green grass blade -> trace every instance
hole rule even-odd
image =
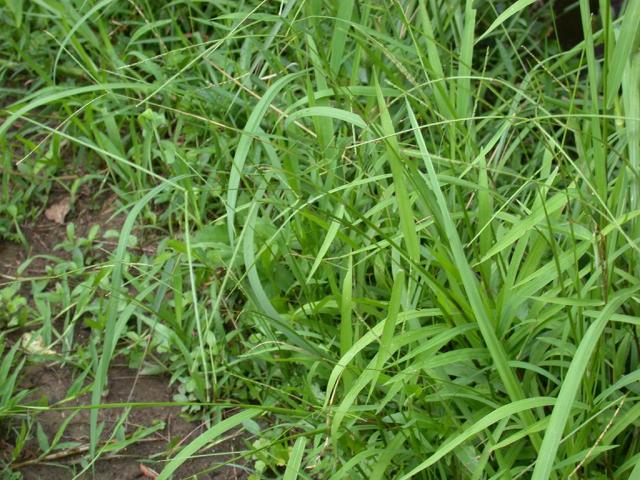
[[[476,25],[476,10],[472,8],[473,0],[467,0],[465,9],[464,26],[462,37],[462,44],[460,50],[460,56],[458,72],[459,77],[457,91],[456,89],[457,99],[456,103],[458,118],[467,118],[471,116],[470,108],[471,98],[470,80],[471,68],[473,61],[474,36]]]
[[[405,440],[405,436],[402,431],[399,431],[389,443],[388,447],[381,453],[378,460],[372,469],[372,473],[369,480],[381,480],[388,477],[385,475],[389,466],[394,458],[400,451]]]
[[[392,121],[379,85],[376,80],[376,87],[378,94],[378,106],[381,112],[382,132],[387,137],[388,147],[387,157],[391,167],[398,206],[400,221],[400,225],[410,260],[417,263],[420,257],[419,242],[416,232],[416,228],[403,168],[400,159],[400,149],[395,134]]]
[[[593,352],[612,315],[616,310],[639,290],[640,286],[636,286],[619,292],[612,297],[597,319],[593,322],[586,332],[577,349],[563,382],[546,431],[534,469],[532,480],[545,480],[549,479],[554,466],[559,446],[568,420],[571,414],[579,388]]]
[[[353,259],[351,254],[348,259],[348,265],[345,274],[342,287],[342,292],[340,307],[340,356],[343,357],[353,345],[353,334],[352,313],[354,308],[353,297]],[[349,389],[351,385],[352,381],[351,375],[347,372],[344,377],[345,389]]]
[[[314,107],[310,107],[298,110],[288,115],[284,126],[288,126],[293,122],[301,118],[310,117],[324,117],[343,121],[363,129],[367,129],[367,124],[358,114],[332,107],[324,106],[318,106]]]
[[[485,309],[475,276],[465,256],[463,247],[447,207],[445,198],[440,188],[435,170],[432,164],[430,156],[420,132],[419,126],[411,108],[407,103],[408,113],[422,157],[427,167],[427,172],[431,190],[436,195],[438,212],[442,219],[443,225],[455,263],[457,267],[471,306],[480,330],[493,359],[496,368],[512,401],[524,399],[524,394],[518,381],[508,365],[507,356],[501,343],[497,337],[491,321]]]
[[[107,373],[118,339],[118,330],[117,325],[119,317],[119,309],[125,265],[124,261],[130,236],[133,229],[135,220],[145,206],[155,197],[167,188],[167,184],[161,184],[150,191],[135,204],[127,216],[120,232],[120,237],[113,259],[113,269],[111,275],[111,296],[107,307],[106,324],[104,333],[102,354],[97,365],[94,383],[91,398],[92,405],[100,405],[104,386],[107,381]],[[90,415],[90,446],[92,455],[94,455],[98,440],[98,409],[92,409]]]
[[[334,240],[339,228],[340,228],[342,218],[345,211],[344,205],[340,204],[337,208],[333,219],[330,225],[324,240],[320,248],[309,273],[307,277],[307,282],[310,282],[317,269],[324,258]]]
[[[630,60],[640,38],[640,29],[638,28],[640,21],[640,2],[636,1],[628,1],[621,29],[613,50],[607,78],[607,95],[606,102],[607,108],[611,108],[615,99],[618,97],[618,91],[621,83],[624,70]]]
[[[330,49],[330,70],[334,78],[338,73],[341,65],[344,61],[344,54],[349,27],[349,23],[353,12],[354,0],[337,0],[338,9]]]
[[[299,477],[301,465],[307,440],[306,437],[299,437],[296,441],[291,451],[284,475],[283,476],[283,480],[294,480]]]
[[[51,104],[58,101],[72,97],[95,92],[109,92],[117,90],[146,90],[150,88],[149,86],[141,83],[125,82],[118,82],[84,86],[73,88],[54,87],[42,89],[38,94],[25,105],[20,107],[15,111],[11,108],[8,109],[10,113],[0,126],[0,137],[4,136],[15,121],[29,112],[42,106]]]
[[[112,0],[103,0],[95,5],[74,24],[60,44],[59,48],[53,63],[53,71],[52,75],[54,80],[56,79],[57,67],[61,56],[67,44],[76,31],[85,25],[88,19],[94,14],[103,8],[113,3]]]
[[[548,397],[537,397],[528,399],[520,400],[501,407],[491,412],[459,434],[449,439],[433,454],[423,462],[401,478],[401,480],[405,480],[414,476],[425,469],[433,465],[470,438],[488,428],[488,427],[501,420],[522,412],[555,404],[555,399]]]
[[[245,163],[254,139],[257,137],[260,125],[270,105],[278,94],[286,85],[302,75],[305,72],[296,72],[284,76],[275,82],[269,88],[258,102],[252,111],[244,128],[234,156],[227,189],[227,223],[230,241],[233,241],[235,236],[234,229],[234,225],[238,192]]]
[[[160,473],[157,480],[168,480],[175,471],[185,462],[205,446],[226,432],[238,426],[243,422],[252,418],[262,412],[258,409],[247,409],[228,418],[216,424],[211,428],[193,440],[183,448],[179,452],[164,468]]]
[[[373,390],[379,374],[391,354],[391,344],[398,321],[398,316],[400,312],[402,296],[405,286],[405,276],[403,271],[399,271],[396,275],[394,281],[386,317],[380,339],[380,344],[377,357],[377,361],[374,366],[376,375],[372,383],[371,388]]]
[[[639,480],[640,478],[640,458],[639,458],[628,478],[628,480]]]
[[[565,191],[557,194],[547,201],[545,205],[532,212],[524,219],[512,226],[507,234],[500,238],[482,258],[479,263],[485,262],[505,249],[509,247],[536,226],[545,221],[545,217],[554,213],[565,207],[568,197]]]
[[[476,41],[476,43],[484,39],[495,30],[501,26],[509,19],[520,12],[524,9],[537,1],[538,0],[517,0],[504,10],[496,19],[487,29]]]

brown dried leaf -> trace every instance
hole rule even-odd
[[[22,335],[21,340],[21,346],[27,353],[31,354],[54,355],[57,353],[45,345],[44,338],[40,335],[36,333],[32,332],[27,332]]]
[[[61,200],[55,203],[48,208],[45,212],[45,216],[47,219],[59,224],[65,224],[65,218],[68,213],[70,209],[70,197],[66,197]]]
[[[141,473],[145,478],[156,479],[159,475],[159,473],[149,467],[147,467],[143,464],[139,464],[139,468]]]

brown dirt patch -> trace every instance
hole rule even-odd
[[[27,280],[31,277],[46,276],[46,267],[54,263],[51,257],[66,259],[71,258],[68,253],[55,247],[67,239],[67,225],[73,222],[76,238],[86,238],[92,227],[96,224],[101,228],[95,245],[105,255],[115,248],[116,241],[102,239],[102,234],[108,230],[120,230],[124,221],[124,215],[116,215],[115,196],[106,192],[93,199],[87,186],[72,203],[67,193],[58,191],[52,194],[41,215],[34,221],[21,227],[22,232],[28,243],[27,249],[20,245],[6,241],[0,240],[0,284],[10,280]],[[62,222],[53,221],[46,212],[65,201],[69,202],[69,211]],[[27,259],[31,260],[18,276],[18,269]]]
[[[71,254],[54,247],[66,239],[67,224],[74,223],[76,238],[86,237],[94,225],[101,226],[95,245],[97,258],[106,258],[115,247],[118,239],[103,239],[102,234],[108,230],[121,230],[125,215],[116,215],[116,197],[109,193],[94,194],[86,188],[81,190],[64,216],[52,219],[45,216],[45,211],[65,199],[68,194],[64,191],[55,191],[49,197],[47,205],[42,205],[42,213],[33,223],[20,226],[28,242],[28,248],[0,240],[0,286],[13,281],[23,281],[23,295],[30,296],[27,287],[30,279],[48,276],[47,268],[57,262],[52,258],[69,259]],[[179,407],[164,406],[132,408],[123,423],[124,433],[127,438],[135,432],[162,422],[162,427],[123,449],[102,454],[93,467],[77,478],[104,480],[154,478],[149,472],[162,470],[163,466],[186,444],[203,432],[205,427],[190,422],[181,417]],[[86,393],[63,403],[65,410],[46,410],[35,417],[48,441],[52,440],[63,424],[68,420],[60,441],[73,443],[73,447],[58,449],[43,458],[36,436],[36,426],[32,430],[32,437],[12,468],[23,475],[24,480],[48,479],[53,480],[71,479],[81,472],[89,455],[89,410],[74,408],[90,404],[90,393]],[[198,452],[196,458],[189,459],[174,475],[175,479],[227,480],[244,479],[248,476],[238,452],[244,449],[243,438],[238,433],[228,435],[209,450]],[[141,375],[123,365],[115,365],[110,370],[104,403],[131,403],[172,402],[172,393],[166,377]],[[19,387],[33,392],[29,399],[34,400],[45,397],[47,405],[62,406],[59,402],[68,398],[68,393],[79,371],[50,362],[29,364],[23,371]],[[125,412],[122,408],[100,410],[99,421],[105,424],[101,439],[104,445]],[[8,459],[13,446],[11,441],[0,439],[0,457]],[[148,238],[140,249],[153,252]],[[78,334],[78,341],[85,344],[88,340],[81,330]],[[22,330],[11,336],[17,342]],[[145,477],[144,467],[151,469]],[[84,383],[91,383],[88,377]]]
[[[150,427],[159,422],[165,422],[163,428],[122,450],[104,455],[95,463],[93,472],[89,470],[78,478],[104,480],[153,478],[142,474],[145,467],[159,472],[167,460],[173,457],[181,447],[202,433],[204,428],[184,420],[180,415],[179,407],[162,406],[131,409],[124,424],[126,437],[142,427]],[[48,439],[52,439],[65,420],[76,411],[66,428],[62,438],[62,442],[77,442],[79,446],[55,453],[61,458],[37,459],[38,451],[37,443],[34,439],[18,463],[25,480],[48,479],[46,480],[71,479],[84,468],[79,464],[83,455],[88,455],[89,435],[89,410],[70,410],[47,410],[36,417]],[[200,452],[196,458],[188,460],[173,477],[177,479],[188,478],[226,480],[247,478],[247,474],[240,464],[237,452],[243,450],[242,440],[238,434],[232,434],[214,447],[214,451]],[[137,371],[121,366],[115,366],[110,370],[108,392],[104,399],[105,403],[171,402],[172,393],[167,386],[167,379],[162,377],[137,375]],[[45,395],[50,405],[65,399],[73,380],[72,370],[55,365],[37,364],[28,367],[23,376],[21,388],[33,389],[33,399]],[[101,441],[106,442],[125,411],[120,408],[100,410],[99,421],[106,423]],[[90,393],[64,404],[70,407],[90,404]]]
[[[24,260],[24,252],[21,246],[4,240],[0,240],[0,284],[5,283],[5,282],[14,278],[15,273],[20,265]]]

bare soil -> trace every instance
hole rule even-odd
[[[94,225],[98,225],[100,229],[99,237],[108,230],[120,230],[124,221],[124,216],[116,214],[115,196],[106,192],[96,197],[91,196],[89,185],[86,185],[72,204],[64,222],[60,224],[47,218],[45,206],[42,209],[42,213],[35,221],[21,226],[21,230],[27,241],[28,247],[0,239],[0,285],[11,280],[25,280],[31,277],[38,277],[46,274],[46,266],[51,265],[56,261],[50,257],[66,259],[71,255],[55,247],[67,238],[67,225],[73,222],[76,238],[85,238]],[[46,208],[56,204],[69,196],[64,192],[58,191],[51,194]],[[107,254],[116,247],[116,242],[100,239],[102,253]],[[16,278],[19,268],[28,258],[29,262]]]
[[[61,442],[73,442],[69,448],[56,450],[44,458],[35,438],[31,440],[19,459],[11,467],[20,472],[25,480],[92,479],[152,479],[180,449],[184,445],[199,435],[205,427],[185,420],[177,406],[131,408],[123,424],[126,438],[141,428],[163,422],[162,428],[121,450],[102,454],[92,467],[78,477],[88,457],[89,439],[89,409],[76,408],[91,404],[89,392],[68,400],[68,392],[79,372],[71,367],[50,363],[30,363],[23,372],[20,382],[20,388],[31,390],[30,400],[45,398],[46,405],[63,406],[71,408],[46,410],[34,417],[50,442],[67,419],[73,414],[62,435]],[[106,194],[97,199],[86,190],[73,203],[63,223],[58,223],[44,215],[45,209],[64,198],[65,192],[51,194],[48,204],[42,208],[43,214],[31,224],[20,227],[29,244],[28,250],[23,246],[0,240],[0,286],[14,280],[25,280],[24,287],[28,285],[29,278],[45,276],[49,265],[56,262],[49,257],[68,258],[68,254],[54,248],[66,238],[66,225],[73,221],[77,237],[85,237],[93,225],[99,225],[101,233],[110,229],[120,230],[125,217],[115,214],[115,197]],[[248,476],[237,453],[243,449],[243,439],[236,434],[231,434],[206,452],[199,452],[197,457],[185,462],[173,477],[177,479],[214,479],[221,480],[244,479]],[[103,403],[130,403],[171,402],[173,394],[166,377],[141,375],[123,365],[114,365],[109,372],[108,387]],[[100,445],[105,445],[125,411],[121,408],[100,409],[98,422],[105,422]],[[11,439],[0,439],[0,456],[6,460],[12,447]],[[100,246],[105,256],[115,247],[116,243],[101,240]],[[79,332],[79,342],[88,341],[88,336]],[[17,340],[21,332],[15,332],[9,337]],[[148,242],[142,248],[154,249]],[[18,270],[28,260],[28,267]],[[28,288],[23,288],[23,294],[28,295]]]
[[[92,469],[76,478],[104,480],[154,478],[152,471],[160,472],[166,461],[176,454],[180,448],[203,432],[204,426],[191,423],[181,417],[179,408],[164,406],[135,408],[131,409],[124,424],[125,436],[129,436],[142,427],[150,427],[159,422],[164,422],[164,428],[120,451],[102,455]],[[90,404],[90,393],[86,394],[63,404],[70,409],[46,411],[36,417],[48,439],[52,439],[62,424],[73,414],[60,441],[78,443],[73,448],[57,451],[48,458],[37,458],[40,453],[36,440],[32,441],[32,451],[16,465],[26,480],[46,479],[51,480],[71,479],[84,469],[79,461],[89,448],[89,409],[77,410],[72,407]],[[236,434],[232,434],[214,447],[214,451],[200,452],[197,458],[188,460],[173,477],[183,479],[188,478],[226,480],[247,478],[247,473],[239,463],[237,452],[243,449],[242,439]],[[166,378],[159,376],[143,376],[124,366],[115,366],[110,370],[108,392],[104,398],[104,404],[130,403],[172,402],[172,394]],[[31,389],[33,399],[45,396],[49,404],[55,404],[65,399],[74,379],[72,370],[53,364],[35,364],[26,368],[21,387]],[[101,446],[108,440],[124,412],[122,408],[101,409],[98,420],[105,423]]]

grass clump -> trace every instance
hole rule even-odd
[[[63,255],[37,277],[20,271],[6,276],[31,291],[19,325],[40,332],[45,343],[59,347],[53,361],[71,365],[89,379],[90,405],[101,407],[114,358],[123,358],[141,371],[167,373],[183,412],[210,422],[210,428],[156,467],[165,479],[206,446],[241,427],[245,431],[241,467],[250,478],[362,478],[485,479],[636,478],[640,475],[638,359],[640,100],[639,2],[629,2],[617,17],[606,0],[592,20],[589,2],[579,1],[584,41],[563,51],[554,32],[554,12],[547,2],[323,1],[164,2],[42,1],[4,3],[0,73],[5,102],[1,127],[3,216],[0,235],[29,244],[20,226],[36,220],[48,196],[61,191],[99,206],[106,193],[115,197],[118,234],[113,240],[94,230],[81,241],[68,231]],[[99,408],[91,410],[86,470],[101,456]],[[84,328],[90,331],[88,342],[78,342],[73,335]]]

